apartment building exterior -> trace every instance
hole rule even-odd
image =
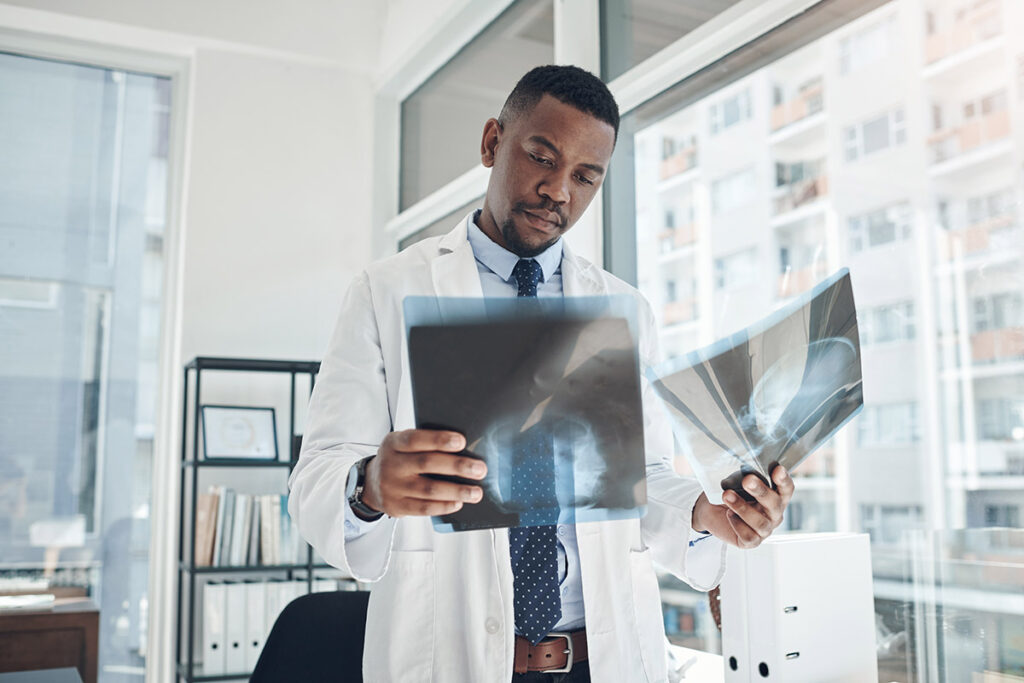
[[[798,490],[785,525],[803,531],[851,530],[871,533],[878,599],[902,600],[899,563],[884,560],[908,531],[1020,525],[1024,500],[1024,49],[1014,37],[1024,34],[1024,6],[1012,0],[895,0],[667,117],[636,135],[638,283],[657,311],[664,355],[680,355],[748,325],[843,266],[851,269],[862,343],[865,407],[861,414],[795,472]]]

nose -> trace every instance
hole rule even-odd
[[[538,188],[538,194],[557,204],[564,204],[568,202],[570,197],[569,189],[570,175],[567,171],[552,173],[545,177]]]

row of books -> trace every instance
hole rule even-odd
[[[305,561],[305,545],[292,523],[287,511],[287,496],[279,494],[258,495],[241,493],[223,486],[212,486],[208,491],[199,495],[197,503],[195,566],[231,567],[242,566],[296,564]]]
[[[288,603],[307,592],[309,587],[305,580],[261,580],[257,581],[212,581],[204,583],[202,591],[202,652],[201,675],[244,674],[253,670],[276,618]],[[318,578],[313,581],[313,592],[334,591],[339,589],[339,580]]]

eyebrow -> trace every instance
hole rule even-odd
[[[544,137],[539,135],[534,135],[527,139],[530,141],[539,144],[548,148],[557,156],[561,156],[561,152],[551,141]],[[597,164],[585,163],[580,164],[580,165],[599,174],[604,174],[605,170],[603,167]]]

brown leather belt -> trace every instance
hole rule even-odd
[[[522,636],[516,636],[515,640],[514,673],[539,672],[557,673],[570,671],[574,664],[588,659],[585,628],[572,632],[552,632],[543,640],[535,646]]]

